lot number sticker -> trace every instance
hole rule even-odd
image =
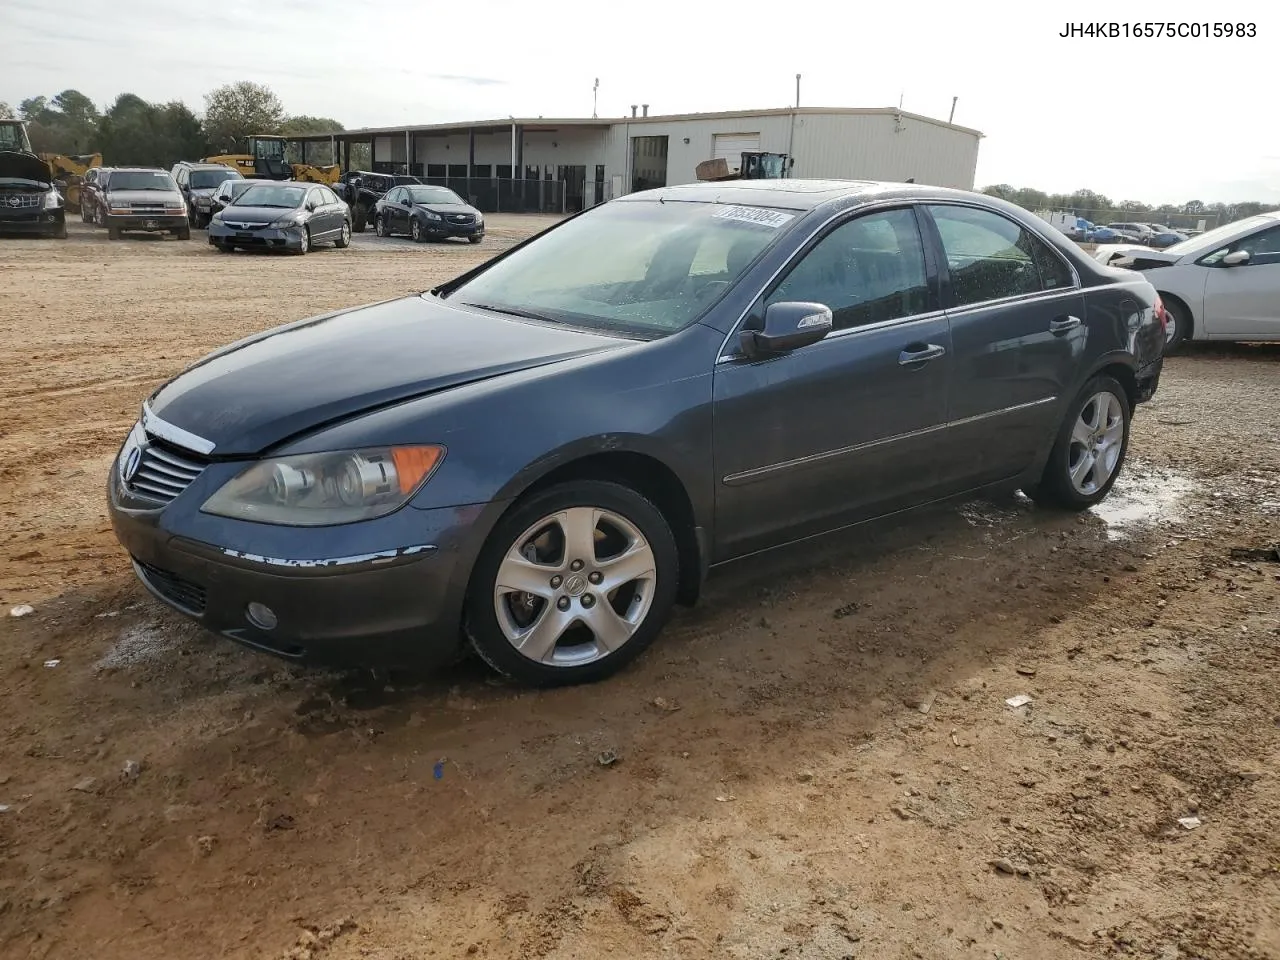
[[[793,214],[785,213],[781,211],[741,206],[728,206],[714,213],[714,218],[760,224],[775,229],[779,228],[794,218]]]

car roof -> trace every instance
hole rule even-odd
[[[110,169],[115,172],[152,172],[168,174],[168,171],[158,167],[136,166],[120,166],[111,168]]]
[[[616,201],[664,200],[765,206],[802,211],[809,211],[836,201],[846,201],[840,206],[849,206],[881,200],[978,200],[996,209],[1006,209],[1006,204],[995,197],[959,189],[901,182],[829,179],[772,179],[762,180],[700,182],[652,189],[618,197]]]
[[[222,164],[182,161],[177,165],[187,166],[193,169],[227,169],[234,170],[235,168],[227,164]]]

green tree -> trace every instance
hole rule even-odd
[[[100,149],[108,165],[136,165],[168,167],[180,160],[196,160],[207,152],[202,125],[193,112],[182,103],[151,104],[132,94],[121,94],[102,119],[99,133]]]
[[[300,135],[328,133],[345,130],[343,125],[337,121],[330,118],[300,115],[287,117],[280,126],[280,133],[286,137]]]
[[[204,123],[204,135],[213,150],[234,152],[243,147],[245,138],[255,134],[275,134],[279,132],[285,119],[285,112],[279,99],[269,88],[249,81],[242,81],[217,88],[205,96],[206,108]]]

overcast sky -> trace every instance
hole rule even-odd
[[[593,79],[600,78],[600,115],[622,116],[632,103],[649,103],[652,114],[789,106],[794,100],[795,73],[802,73],[802,106],[895,107],[945,119],[957,95],[955,122],[982,130],[977,186],[1003,182],[1061,192],[1087,186],[1117,199],[1159,202],[1264,200],[1280,203],[1280,129],[1274,109],[1277,42],[1280,6],[1255,0],[1220,3],[1138,0],[1065,4],[896,2],[871,5],[803,0],[759,5],[775,13],[751,15],[746,4],[651,0],[642,4],[542,5],[495,0],[449,7],[413,0],[114,0],[63,15],[45,0],[0,0],[0,99],[12,102],[74,86],[104,106],[124,90],[151,100],[181,99],[201,113],[205,91],[245,78],[272,86],[290,113],[332,116],[348,127],[522,116],[590,116]],[[1063,39],[1066,20],[1195,21],[1224,17],[1258,24],[1255,39]]]

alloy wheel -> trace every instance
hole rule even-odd
[[[625,645],[644,621],[653,604],[657,582],[654,550],[637,527],[615,512],[595,507],[580,506],[558,511],[531,525],[517,538],[500,563],[493,590],[493,602],[498,624],[507,641],[523,656],[547,667],[576,667],[598,661]]]
[[[421,241],[422,237],[421,232],[421,226],[418,220],[414,219],[411,224],[411,229],[412,239],[416,242]]]
[[[1085,403],[1072,429],[1068,461],[1068,471],[1072,486],[1080,495],[1091,496],[1105,485],[1117,468],[1123,448],[1125,425],[1123,404],[1111,391],[1100,391]]]

